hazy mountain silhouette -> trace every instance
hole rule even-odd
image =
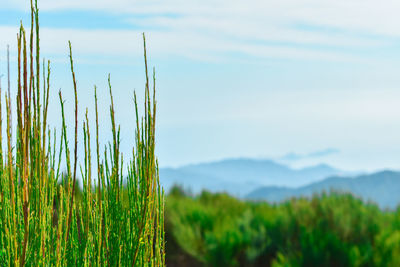
[[[366,201],[372,201],[376,203],[382,208],[387,208],[394,209],[400,202],[400,173],[392,171],[382,171],[376,173],[365,175],[361,175],[354,178],[335,177],[331,177],[315,183],[297,188],[293,188],[272,186],[258,188],[247,195],[246,198],[256,200],[266,200],[272,202],[279,202],[289,198],[302,196],[309,197],[316,193],[335,191],[342,192],[349,192],[356,196],[360,197]]]
[[[295,187],[302,186],[317,181],[319,181],[329,176],[345,174],[343,172],[324,164],[298,169],[294,169],[282,164],[277,163],[271,160],[261,160],[241,158],[237,159],[230,159],[213,162],[189,165],[178,168],[160,168],[160,180],[166,190],[169,190],[175,184],[180,185],[187,189],[190,188],[192,192],[197,193],[204,189],[214,192],[219,191],[224,191],[236,196],[243,196],[260,186],[280,186]]]

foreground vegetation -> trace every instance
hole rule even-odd
[[[77,98],[77,83],[75,76],[71,45],[69,43],[70,55],[70,63],[75,96],[74,129],[74,137],[67,136],[67,128],[64,111],[64,101],[60,90],[59,95],[61,108],[60,121],[61,128],[58,132],[47,125],[49,94],[53,92],[50,88],[50,62],[41,64],[40,52],[38,8],[36,3],[32,8],[30,36],[21,25],[18,35],[18,76],[14,79],[18,81],[16,101],[12,102],[9,87],[4,101],[0,103],[6,106],[6,124],[5,137],[1,136],[2,119],[0,124],[0,266],[163,266],[165,261],[164,250],[164,196],[159,184],[157,162],[155,156],[155,88],[150,89],[149,76],[147,72],[146,49],[145,54],[146,75],[144,116],[140,121],[135,97],[132,110],[136,109],[136,131],[131,135],[136,137],[136,143],[132,150],[132,159],[126,165],[120,151],[120,129],[115,120],[111,85],[109,85],[112,141],[102,149],[99,139],[99,124],[96,87],[94,91],[95,113],[95,139],[96,148],[93,154],[91,147],[92,132],[89,128],[88,110],[83,114]],[[78,122],[83,124],[83,140],[78,140]],[[78,143],[84,152],[83,161],[78,161]],[[83,182],[82,192],[78,195],[78,178]],[[12,108],[16,108],[16,119],[12,120]],[[123,176],[124,165],[127,170]],[[73,145],[73,152],[70,146],[70,141]],[[65,167],[65,172],[59,171]]]
[[[213,194],[205,192],[195,197],[186,196],[180,188],[174,188],[167,198],[166,217],[167,255],[167,266],[322,266],[400,266],[400,209],[392,212],[382,211],[374,204],[366,204],[349,194],[324,194],[308,199],[295,199],[275,206],[267,203],[244,202],[224,194]]]

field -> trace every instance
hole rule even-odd
[[[17,34],[18,47],[16,77],[11,77],[18,82],[12,96],[9,86],[0,90],[0,266],[201,266],[241,266],[245,267],[268,266],[278,267],[293,266],[400,266],[400,208],[386,211],[374,203],[364,201],[350,194],[332,192],[296,198],[275,204],[264,202],[240,200],[224,193],[211,193],[204,190],[198,194],[192,194],[175,185],[166,195],[160,183],[158,161],[156,155],[156,97],[155,74],[148,72],[145,35],[143,33],[145,90],[142,106],[132,91],[135,125],[131,130],[135,140],[131,155],[125,158],[121,151],[121,127],[116,120],[112,87],[108,76],[109,107],[98,106],[97,87],[93,86],[93,102],[95,107],[92,111],[80,105],[78,97],[79,85],[75,75],[73,45],[69,41],[69,63],[74,96],[73,101],[66,102],[61,90],[56,92],[52,86],[51,62],[41,58],[38,2],[31,3],[30,32],[21,25]],[[48,124],[49,100],[53,94],[58,94],[60,109],[58,126]],[[110,131],[111,140],[105,143],[99,142],[100,131]],[[66,114],[66,103],[74,103],[74,114]],[[98,111],[105,108],[109,109],[109,118],[101,118]],[[112,129],[103,129],[99,122],[109,119]],[[70,115],[75,120],[73,125],[66,124]],[[90,123],[90,114],[96,119]],[[78,146],[83,153],[80,157]]]

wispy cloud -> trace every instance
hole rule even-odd
[[[400,18],[396,12],[400,6],[397,1],[384,1],[378,2],[370,0],[330,1],[306,0],[299,1],[291,0],[283,0],[275,2],[255,0],[246,1],[234,0],[229,2],[218,0],[191,1],[175,0],[163,1],[159,0],[145,1],[117,0],[113,1],[99,0],[62,0],[58,1],[42,0],[39,8],[45,12],[69,11],[66,15],[70,21],[81,21],[86,12],[96,11],[105,14],[118,14],[123,17],[123,23],[115,23],[115,29],[104,28],[100,25],[95,29],[84,29],[73,23],[61,30],[57,26],[45,25],[43,38],[52,39],[55,48],[58,40],[64,41],[66,34],[74,41],[76,49],[86,52],[109,54],[119,53],[125,54],[132,50],[141,31],[146,31],[152,39],[154,53],[165,53],[203,60],[217,60],[225,58],[224,54],[235,53],[264,58],[300,58],[330,60],[356,60],[345,49],[386,47],[392,45],[395,39],[400,37]],[[26,10],[26,0],[5,0],[4,8]],[[116,42],[111,40],[124,40],[124,42]],[[125,24],[131,24],[132,30]],[[64,20],[67,26],[69,20]],[[46,33],[52,34],[47,38]]]
[[[272,25],[279,24],[284,25],[295,22],[301,22],[310,24],[340,28],[344,30],[354,29],[371,33],[393,35],[398,36],[400,32],[398,12],[400,6],[400,2],[393,0],[376,1],[372,0],[331,0],[327,1],[309,0],[287,0],[273,1],[251,0],[233,0],[228,3],[224,0],[187,1],[183,0],[156,0],[148,1],[116,0],[112,1],[104,0],[61,0],[57,1],[49,0],[40,0],[40,9],[45,11],[66,10],[87,10],[91,11],[98,10],[110,13],[114,12],[126,14],[152,14],[169,13],[178,14],[183,16],[200,17],[208,19],[219,19],[221,26],[227,22],[240,21],[243,27],[254,26],[262,28],[266,25]],[[3,7],[12,7],[27,10],[27,4],[25,0],[3,0]]]
[[[288,161],[294,161],[306,159],[312,159],[324,157],[329,156],[336,154],[340,152],[338,149],[330,148],[325,149],[316,151],[306,154],[291,153],[284,155],[281,159],[281,160]]]
[[[218,61],[230,58],[235,54],[241,54],[256,58],[266,59],[264,58],[296,59],[342,61],[354,60],[354,56],[342,52],[313,50],[311,47],[297,47],[289,45],[278,45],[271,43],[260,44],[240,41],[235,42],[225,38],[214,37],[208,34],[199,33],[195,33],[187,31],[151,31],[146,33],[149,40],[150,38],[149,46],[153,56],[158,57],[179,56],[202,61]],[[141,31],[133,30],[66,29],[48,28],[41,28],[41,37],[42,49],[48,53],[65,55],[67,41],[71,40],[74,46],[74,50],[76,54],[117,56],[120,60],[130,56],[140,55],[141,48]],[[0,30],[3,36],[0,42],[0,47],[6,47],[6,44],[12,44],[13,49],[16,49],[16,39],[17,27],[4,26],[0,26]]]

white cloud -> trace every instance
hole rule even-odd
[[[153,57],[181,56],[203,61],[217,61],[228,59],[230,53],[241,53],[250,57],[263,59],[270,58],[299,59],[339,61],[360,60],[352,56],[336,52],[323,52],[306,48],[302,48],[268,45],[255,44],[243,42],[233,42],[223,37],[214,37],[208,34],[185,32],[172,32],[150,31],[147,35],[149,49]],[[64,56],[68,54],[67,45],[69,40],[72,42],[74,54],[78,55],[91,56],[102,55],[104,56],[117,57],[116,61],[125,58],[129,58],[142,55],[142,35],[140,31],[128,30],[89,30],[67,29],[41,28],[41,50],[53,55],[60,55]],[[17,27],[0,26],[3,37],[0,41],[0,47],[4,49],[7,44],[11,44],[11,50],[16,52],[16,39]]]
[[[41,10],[49,10],[71,9],[80,10],[98,10],[107,12],[128,13],[134,14],[143,13],[174,13],[182,15],[198,16],[207,19],[211,17],[223,20],[239,20],[245,25],[255,23],[263,27],[266,22],[274,24],[300,21],[320,25],[373,32],[379,34],[400,35],[400,18],[398,14],[400,2],[395,0],[385,0],[381,1],[369,0],[330,0],[326,1],[314,0],[287,0],[273,1],[251,0],[212,0],[195,1],[179,0],[150,0],[146,1],[132,0],[116,0],[112,1],[106,0],[42,0],[38,2]],[[3,6],[26,9],[27,4],[26,0],[3,0]]]
[[[328,60],[352,60],[350,56],[344,52],[336,52],[331,48],[383,47],[391,44],[392,40],[384,37],[400,37],[400,17],[396,12],[400,7],[400,2],[388,0],[378,2],[371,0],[324,1],[314,0],[283,0],[277,1],[245,0],[205,0],[201,1],[169,0],[134,1],[130,0],[58,0],[40,0],[39,8],[46,11],[63,10],[76,10],[99,11],[119,14],[132,15],[130,21],[142,26],[152,40],[153,53],[163,53],[205,60],[217,60],[224,58],[223,53],[236,53],[265,58],[272,57],[317,59]],[[99,53],[109,55],[126,55],[135,50],[140,43],[140,31],[117,30],[47,29],[42,29],[44,49],[56,52],[57,48],[64,47],[68,37],[73,41],[75,50],[85,53]],[[26,9],[26,0],[3,0],[5,7]],[[137,16],[137,14],[154,14],[151,16]],[[162,14],[176,14],[171,18]],[[307,29],[307,25],[316,29]],[[381,37],[372,37],[377,34]]]

